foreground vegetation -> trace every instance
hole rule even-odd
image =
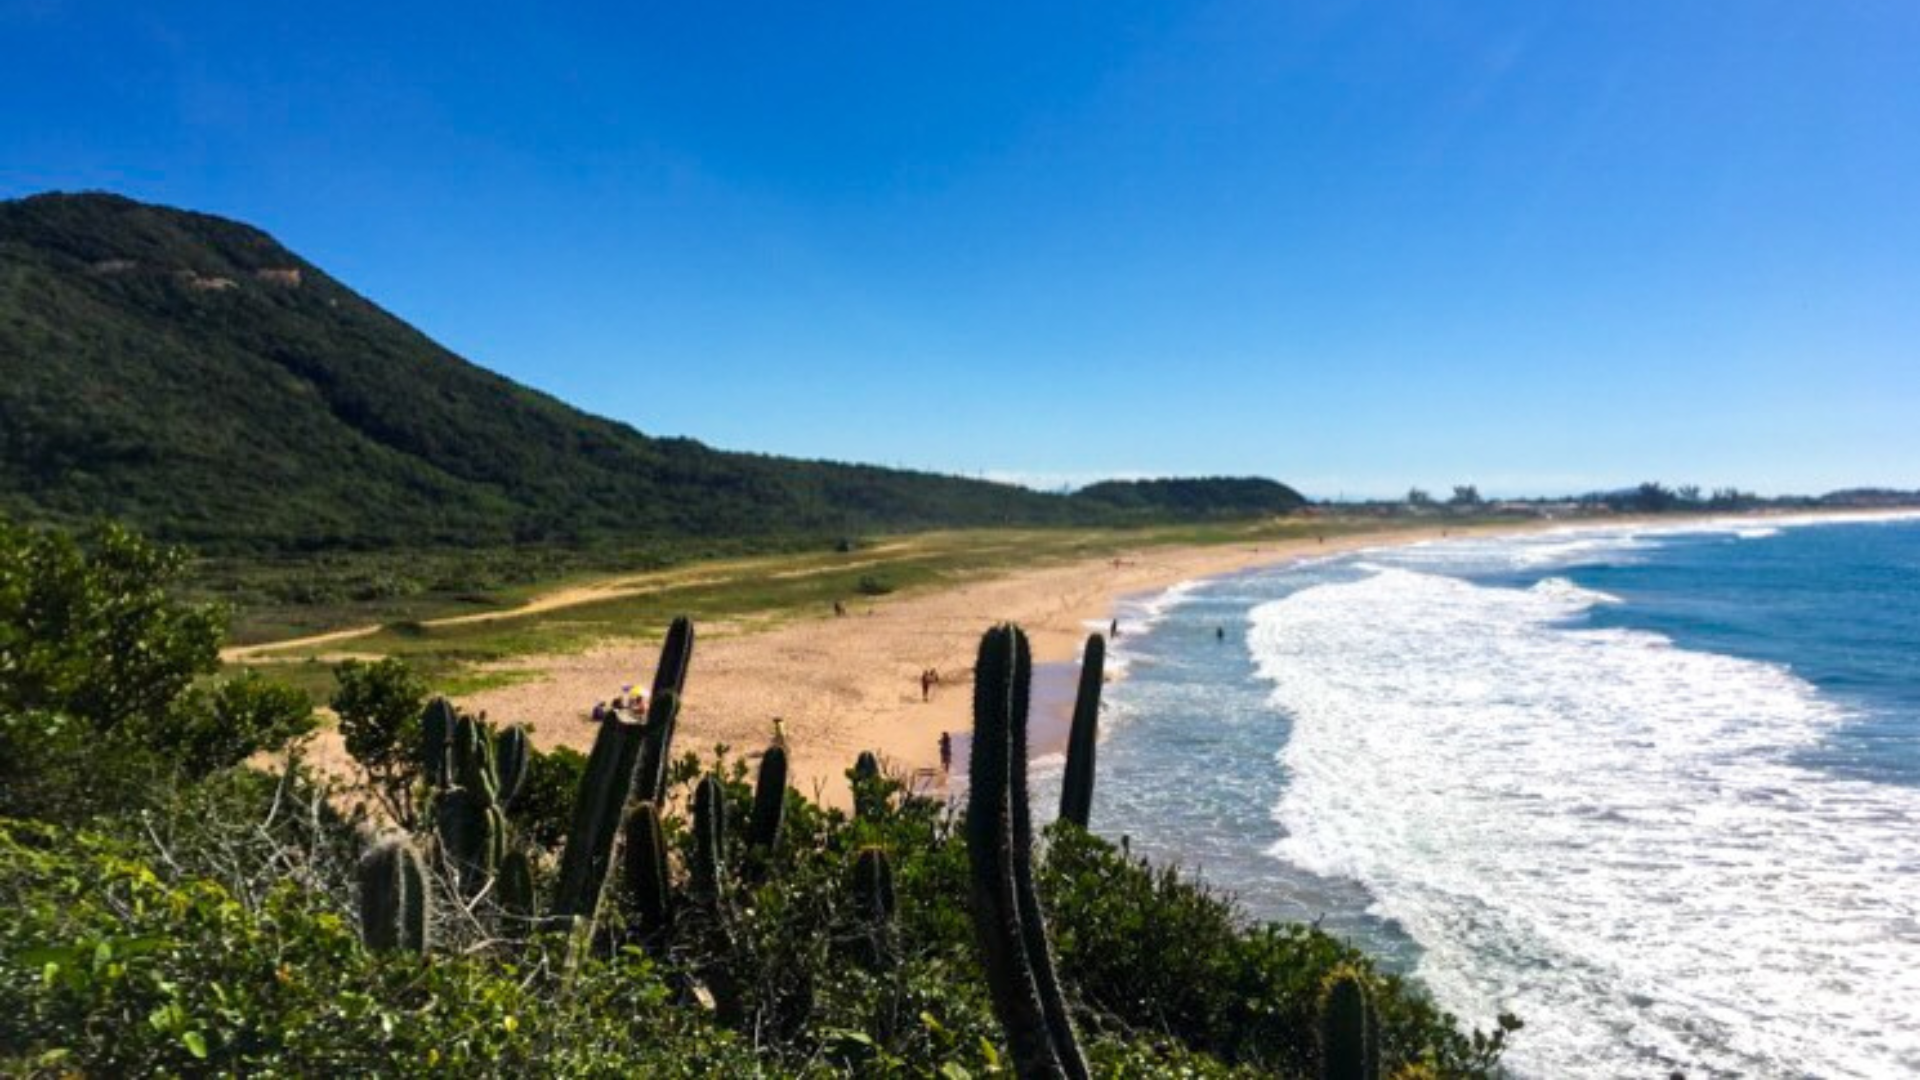
[[[530,750],[512,728],[489,729],[428,699],[425,683],[396,661],[345,667],[333,700],[363,777],[348,790],[310,773],[293,753],[262,769],[244,761],[301,733],[312,720],[297,699],[256,678],[212,682],[219,613],[171,598],[164,588],[178,561],[114,529],[86,541],[0,526],[0,1073],[55,1076],[281,1072],[494,1075],[1000,1075],[1026,1059],[994,960],[998,940],[982,922],[981,803],[964,816],[906,793],[866,758],[854,767],[855,813],[820,809],[786,786],[775,747],[757,757],[670,758],[672,707],[686,672],[670,643],[652,717],[608,720],[601,738],[637,751],[638,768]],[[1149,867],[1069,821],[1048,831],[1029,864],[1043,952],[1056,968],[1062,1012],[1095,1075],[1316,1075],[1327,1065],[1329,995],[1344,987],[1368,1002],[1366,1030],[1382,1075],[1491,1076],[1511,1022],[1492,1035],[1466,1034],[1415,990],[1312,927],[1246,924],[1230,903],[1168,869]],[[994,832],[1017,867],[1026,853],[1024,792]],[[1010,674],[1000,701],[1024,700]],[[379,891],[417,875],[416,891]]]

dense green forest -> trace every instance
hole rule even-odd
[[[719,451],[688,439],[648,437],[622,424],[596,417],[468,363],[248,225],[107,195],[44,195],[0,204],[0,507],[21,519],[77,523],[106,515],[206,554],[586,543],[643,539],[831,535],[961,526],[1138,523],[1196,514],[1242,517],[1297,509],[1305,500],[1273,481],[1188,482],[1183,488],[1114,484],[1089,497],[1044,494],[1008,485],[924,473]],[[672,371],[644,373],[670,394]]]
[[[355,774],[325,777],[282,749],[318,725],[306,698],[252,675],[216,679],[222,613],[171,593],[183,559],[114,526],[79,537],[0,522],[0,1074],[49,1077],[158,1075],[967,1076],[1493,1076],[1515,1019],[1472,1033],[1352,948],[1307,925],[1256,924],[1178,870],[1150,866],[1100,836],[1092,767],[1068,767],[1078,794],[1059,823],[1035,834],[1023,773],[1029,657],[1017,628],[995,628],[982,639],[966,807],[915,797],[869,755],[850,765],[854,812],[821,809],[787,784],[780,745],[699,758],[672,745],[679,698],[700,693],[694,629],[682,621],[668,634],[647,716],[608,715],[591,754],[538,751],[506,717],[489,723],[448,706],[399,661],[341,664],[332,703]],[[1096,717],[1099,672],[1092,659],[1075,714]]]

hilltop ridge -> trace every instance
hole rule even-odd
[[[487,546],[516,542],[574,543],[612,536],[739,536],[999,525],[1120,524],[1186,515],[1255,516],[1305,505],[1298,492],[1270,480],[1236,481],[1212,498],[1171,500],[1149,485],[1117,485],[1091,497],[1044,494],[1009,485],[928,473],[717,450],[691,439],[655,437],[588,413],[466,361],[248,224],[106,194],[48,194],[0,204],[0,510],[26,519],[68,522],[104,515],[121,518],[157,536],[212,551],[277,551],[429,545]]]

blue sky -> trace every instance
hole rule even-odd
[[[1058,482],[1107,475],[1264,473],[1323,497],[1472,482],[1493,493],[1559,493],[1657,478],[1781,491],[1920,481],[1920,8],[1910,0],[1109,4],[531,5],[0,2],[0,196],[94,187],[249,220],[472,360],[650,433],[689,435],[726,447]]]

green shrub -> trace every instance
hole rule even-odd
[[[362,770],[369,788],[395,820],[410,827],[415,818],[411,792],[421,770],[421,717],[428,695],[428,687],[402,660],[387,658],[370,663],[355,659],[346,660],[334,669],[338,687],[331,701],[348,754]]]
[[[488,956],[414,959],[364,950],[347,916],[293,883],[280,883],[253,908],[210,879],[175,879],[126,844],[91,834],[68,834],[21,823],[0,823],[0,1068],[6,1074],[129,1076],[225,1073],[297,1075],[672,1076],[751,1075],[757,1060],[741,1042],[688,1009],[673,1007],[669,987],[646,959],[625,953],[570,965],[531,946],[522,967]]]
[[[167,593],[183,567],[180,552],[155,547],[116,525],[101,526],[83,537],[24,529],[0,519],[0,813],[67,821],[142,806],[151,787],[176,775],[205,776],[310,731],[313,712],[301,694],[250,674],[212,685],[201,681],[216,670],[224,615],[219,608],[176,601]]]

